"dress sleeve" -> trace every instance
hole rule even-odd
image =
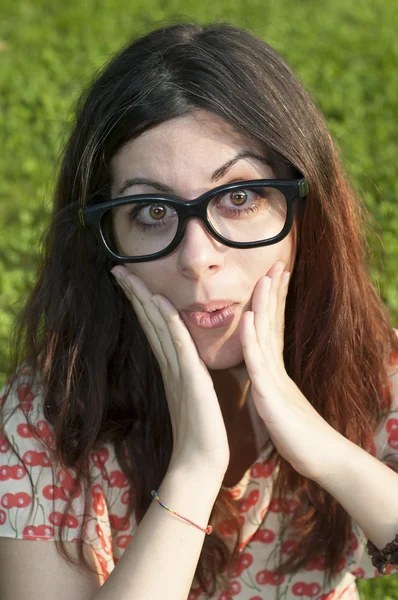
[[[389,385],[392,397],[391,409],[386,413],[381,423],[375,432],[373,448],[369,449],[371,454],[398,474],[398,353],[394,352],[389,356],[387,365],[389,377]],[[380,576],[377,570],[371,563],[371,559],[367,553],[366,548],[367,538],[361,529],[353,522],[352,543],[352,548],[347,558],[349,564],[351,564],[351,571],[357,578],[371,578]],[[386,572],[388,574],[396,573],[397,569],[388,565]],[[398,330],[394,330],[396,334],[398,338]]]
[[[91,479],[91,487],[81,484],[74,490],[77,472],[71,468],[66,470],[52,463],[52,453],[35,434],[39,433],[53,450],[53,430],[45,416],[43,408],[43,395],[39,386],[29,376],[17,378],[7,399],[0,391],[0,411],[3,426],[0,430],[0,537],[28,540],[61,541],[61,520],[67,503],[72,496],[71,505],[63,526],[62,541],[81,542],[88,544],[93,548],[97,562],[97,567],[103,583],[107,578],[129,543],[137,525],[133,517],[125,521],[125,515],[131,491],[129,483],[117,460],[113,445],[107,444],[90,452],[88,468]],[[24,411],[28,414],[29,423]]]
[[[70,496],[75,478],[75,473],[71,470],[56,468],[51,462],[48,450],[36,434],[38,432],[52,448],[53,432],[44,415],[42,404],[43,398],[37,386],[27,377],[21,376],[15,382],[7,398],[0,394],[2,402],[2,429],[0,439],[0,537],[5,537],[29,540],[60,540],[59,529],[60,521],[66,502]],[[80,539],[80,530],[84,508],[84,496],[83,491],[80,486],[73,494],[73,501],[65,524],[64,541],[74,541]],[[28,412],[30,425],[23,411]]]

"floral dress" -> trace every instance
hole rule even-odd
[[[359,600],[355,578],[370,578],[378,576],[365,549],[366,537],[356,523],[352,521],[351,544],[340,560],[339,570],[326,589],[323,583],[325,566],[322,558],[310,560],[297,574],[278,577],[273,570],[272,551],[281,547],[285,557],[295,552],[297,540],[281,538],[280,517],[295,511],[298,501],[292,496],[284,501],[271,495],[276,472],[275,464],[267,457],[267,451],[260,454],[236,486],[225,489],[238,505],[242,532],[239,560],[226,588],[217,590],[211,600],[297,600],[301,599],[328,600]],[[70,497],[75,476],[74,470],[53,469],[47,451],[28,425],[21,409],[11,410],[22,403],[36,429],[51,444],[53,433],[43,413],[42,396],[38,387],[28,385],[26,376],[21,375],[5,405],[6,415],[3,434],[0,438],[0,537],[30,540],[54,541],[60,538],[59,527],[65,504]],[[75,542],[81,540],[94,548],[102,584],[117,564],[138,526],[133,517],[123,526],[123,520],[129,499],[130,486],[117,461],[113,447],[110,443],[90,453],[89,466],[93,481],[89,493],[89,517],[82,531],[82,519],[85,495],[81,486],[74,492],[72,505],[65,524],[64,540]],[[375,434],[374,445],[370,452],[398,473],[398,355],[389,356],[391,390],[393,394],[393,405]],[[231,549],[234,539],[232,521],[210,522]],[[264,425],[252,405],[250,409],[257,442],[260,449]],[[205,596],[195,592],[193,587],[187,600],[204,600]],[[17,451],[21,460],[10,450],[10,442]],[[34,483],[33,495],[28,472]],[[390,566],[388,572],[396,572]],[[32,516],[28,517],[33,504]]]

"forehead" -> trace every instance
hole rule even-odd
[[[122,148],[113,159],[111,164],[115,187],[123,179],[137,174],[153,178],[159,178],[171,185],[188,177],[196,179],[199,186],[202,181],[209,182],[212,174],[219,167],[243,150],[250,150],[265,158],[267,154],[265,145],[257,140],[253,140],[239,133],[219,117],[203,110],[168,121],[150,129]],[[261,175],[266,176],[264,172],[265,164]],[[248,163],[245,159],[242,163]]]

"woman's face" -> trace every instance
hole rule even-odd
[[[209,369],[227,369],[240,365],[244,359],[238,334],[239,324],[243,313],[251,308],[251,300],[254,288],[261,277],[267,274],[276,261],[283,260],[288,271],[292,272],[295,256],[295,228],[279,244],[249,249],[239,249],[227,247],[212,237],[199,219],[193,218],[188,221],[183,239],[177,248],[170,254],[157,260],[143,263],[125,265],[141,279],[152,292],[166,296],[180,313],[196,345],[199,355]],[[122,148],[112,161],[113,180],[111,197],[160,192],[151,185],[134,184],[119,192],[127,180],[138,177],[154,180],[173,189],[177,196],[190,200],[218,186],[241,180],[276,178],[267,162],[252,158],[241,158],[222,174],[212,175],[238,154],[248,150],[265,159],[266,154],[262,145],[238,134],[220,118],[208,112],[200,111],[164,123],[149,130]],[[183,311],[190,305],[196,303],[206,303],[221,299],[236,303],[234,318],[229,324],[218,328],[204,329],[190,322]]]

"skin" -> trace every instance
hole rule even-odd
[[[251,309],[253,291],[260,278],[273,272],[277,261],[282,261],[289,272],[293,269],[296,251],[294,226],[286,238],[274,245],[249,249],[238,249],[225,246],[210,235],[198,219],[190,219],[180,245],[171,253],[163,258],[146,263],[126,264],[127,268],[140,278],[152,292],[166,297],[180,311],[192,303],[228,297],[239,304],[234,320],[229,327],[210,330],[200,329],[186,322],[199,354],[211,374],[230,440],[236,439],[235,430],[240,432],[239,452],[242,453],[242,426],[246,427],[250,441],[246,454],[253,454],[253,441],[250,421],[245,405],[248,377],[239,334],[239,327],[244,313]],[[137,177],[150,178],[172,187],[178,196],[188,199],[193,199],[217,186],[240,180],[277,178],[270,166],[251,158],[239,159],[219,181],[211,182],[211,174],[241,151],[249,149],[266,158],[266,153],[262,144],[238,134],[220,118],[203,110],[164,123],[149,130],[122,148],[112,161],[113,182],[111,192],[113,198],[142,193],[156,192],[155,188],[147,185],[134,185],[118,193],[126,179]]]

